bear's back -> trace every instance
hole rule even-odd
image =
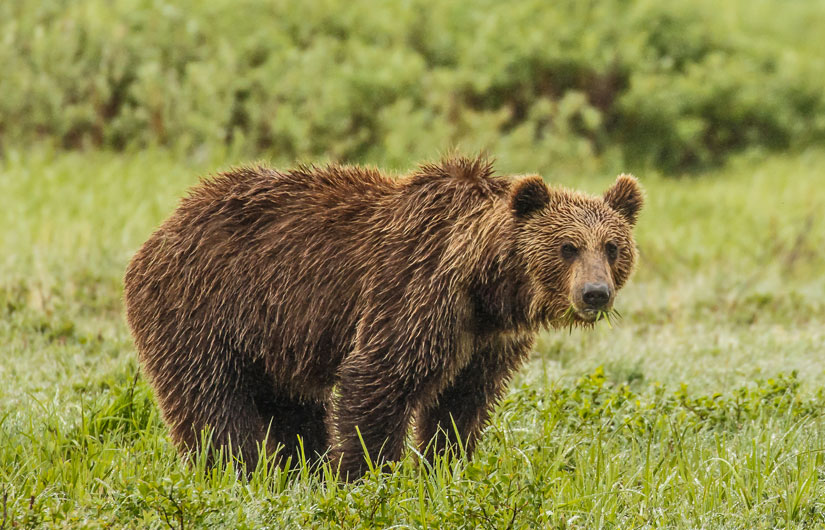
[[[289,379],[295,368],[289,359],[316,358],[320,350],[335,364],[343,353],[339,346],[352,342],[356,306],[369,263],[370,227],[375,225],[374,213],[397,189],[395,181],[373,170],[338,166],[320,168],[301,167],[289,172],[278,172],[262,167],[237,169],[200,182],[134,256],[125,275],[126,312],[143,358],[170,355],[169,351],[205,348],[218,343],[228,343],[232,349],[265,359],[268,367]],[[310,379],[330,372],[319,362],[317,375],[305,369],[300,375]]]
[[[375,170],[342,166],[302,167],[284,173],[263,167],[240,168],[201,182],[142,247],[131,262],[126,275],[127,316],[137,338],[142,355],[166,355],[162,350],[190,350],[219,343],[266,361],[267,371],[296,387],[329,375],[354,343],[357,320],[369,300],[369,283],[379,281],[383,287],[400,291],[412,276],[429,275],[448,260],[452,266],[470,268],[459,252],[451,257],[450,241],[473,241],[473,237],[454,238],[454,230],[467,230],[481,212],[502,196],[509,185],[505,180],[491,177],[486,166],[473,165],[425,167],[418,173],[395,180]],[[313,359],[313,369],[296,370],[295,359]]]

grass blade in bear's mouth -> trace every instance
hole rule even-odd
[[[593,323],[597,322],[601,320],[605,320],[609,328],[612,329],[614,324],[621,320],[621,315],[618,311],[614,309],[608,310],[596,310],[596,317]]]
[[[559,323],[559,328],[567,328],[571,333],[576,324],[576,310],[572,303],[558,319]]]

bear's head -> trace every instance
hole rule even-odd
[[[622,175],[600,198],[561,188],[548,187],[539,176],[525,177],[515,183],[511,191],[510,206],[516,221],[516,248],[526,267],[532,293],[529,314],[534,324],[560,326],[576,324],[591,324],[611,310],[616,293],[625,283],[633,270],[636,259],[636,249],[632,231],[643,203],[643,192],[634,176]]]

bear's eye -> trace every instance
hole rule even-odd
[[[612,263],[617,259],[618,255],[618,246],[611,242],[605,243],[605,249],[608,259]]]
[[[561,246],[561,254],[564,259],[570,260],[576,257],[579,251],[577,247],[570,243],[566,243]]]

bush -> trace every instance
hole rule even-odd
[[[467,150],[489,149],[508,166],[533,168],[612,157],[634,164],[650,163],[666,170],[697,168],[722,162],[727,154],[750,146],[777,150],[825,139],[825,94],[818,83],[825,71],[813,43],[825,18],[825,3],[733,2],[723,7],[707,0],[681,5],[645,1],[563,2],[442,2],[415,0],[404,4],[324,0],[310,2],[217,0],[212,2],[144,0],[46,0],[39,2],[5,2],[0,5],[0,65],[0,148],[44,139],[66,148],[97,147],[120,149],[158,144],[190,149],[227,144],[252,156],[265,155],[280,159],[327,158],[401,166],[458,145]]]

